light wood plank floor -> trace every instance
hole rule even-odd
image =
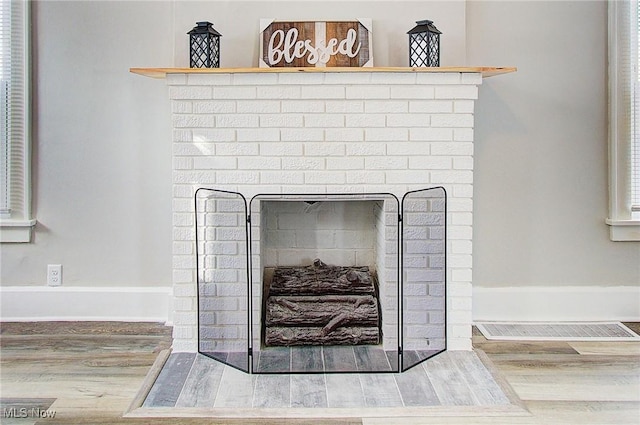
[[[95,424],[110,425],[133,424],[353,424],[490,424],[494,425],[541,424],[640,424],[640,342],[605,342],[506,342],[488,341],[478,331],[474,332],[474,346],[486,353],[497,369],[519,396],[531,415],[502,417],[452,416],[444,415],[416,418],[382,417],[378,418],[292,419],[257,419],[253,418],[218,420],[195,418],[123,418],[159,353],[170,346],[170,329],[158,324],[117,323],[49,322],[45,323],[2,323],[0,330],[0,414],[5,415],[13,407],[19,416],[21,407],[27,409],[27,418],[0,418],[0,424]],[[30,407],[40,407],[43,414],[55,411],[55,418],[36,418]],[[626,324],[639,333],[640,324]]]

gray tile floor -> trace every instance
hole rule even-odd
[[[254,353],[252,369],[253,373],[316,373],[359,372],[363,373],[378,372],[391,372],[398,371],[399,360],[398,351],[386,351],[380,346],[312,346],[278,347],[264,348]],[[247,370],[248,358],[246,353],[234,352],[208,352],[202,354],[243,370]],[[405,370],[441,352],[434,350],[408,350],[404,352],[402,366]]]
[[[169,357],[142,406],[146,408],[160,407],[193,408],[335,408],[445,406],[509,406],[510,401],[489,371],[473,351],[443,352],[404,373],[295,374],[275,375],[250,375],[220,363],[203,355],[190,353],[174,353]]]

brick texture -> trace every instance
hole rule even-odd
[[[447,345],[449,349],[471,349],[471,330],[473,135],[473,106],[482,80],[479,74],[411,73],[356,73],[278,74],[222,74],[175,76],[167,79],[172,105],[173,137],[174,221],[173,270],[175,306],[174,349],[194,351],[197,345],[193,195],[197,188],[205,187],[242,193],[247,201],[257,194],[302,193],[390,193],[401,199],[405,192],[443,185],[448,195],[448,259],[440,255],[444,242],[444,228],[437,213],[443,205],[440,195],[419,196],[414,205],[418,210],[407,214],[405,258],[406,309],[405,330],[407,347],[428,340],[433,348],[445,345],[443,327],[445,311],[444,286],[437,283],[447,274]],[[207,283],[199,297],[206,313],[201,318],[201,335],[208,349],[246,349],[247,292],[246,235],[243,230],[245,201],[237,195],[202,193],[196,207],[198,211],[201,264],[206,266],[198,279]],[[370,224],[380,235],[344,228],[341,233],[326,229],[313,233],[275,231],[264,222],[270,233],[255,233],[256,221],[274,220],[252,210],[252,237],[260,241],[254,252],[264,250],[262,259],[254,258],[254,292],[260,293],[258,261],[278,261],[278,256],[291,259],[287,246],[310,250],[316,240],[336,251],[330,259],[373,262],[382,276],[381,291],[388,293],[382,313],[389,346],[397,342],[394,306],[397,271],[393,242],[395,227],[387,224],[391,202],[373,203]],[[282,249],[263,248],[265,234]],[[253,301],[254,313],[259,315],[259,302]]]

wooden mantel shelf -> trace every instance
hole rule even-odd
[[[516,72],[517,67],[420,67],[416,68],[404,67],[318,67],[293,68],[275,67],[273,68],[130,68],[130,72],[148,77],[161,79],[166,77],[167,74],[199,74],[222,73],[294,73],[298,72],[315,73],[365,72],[376,72],[399,73],[405,72],[428,73],[481,73],[483,78],[509,73]]]

